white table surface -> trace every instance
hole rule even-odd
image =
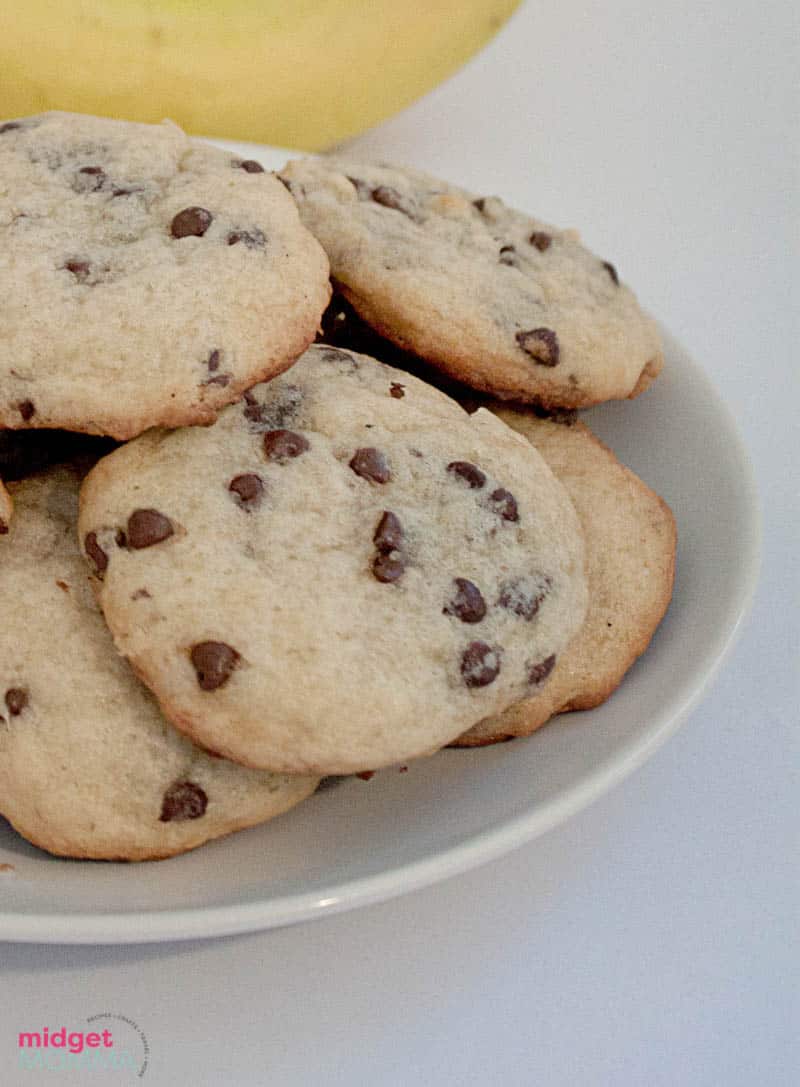
[[[355,151],[414,164],[517,202],[558,224],[579,226],[588,244],[614,261],[645,302],[702,362],[737,418],[756,468],[765,519],[763,575],[754,611],[734,652],[704,703],[652,761],[603,800],[540,840],[479,870],[389,903],[283,930],[213,941],[128,947],[0,946],[0,1082],[122,1082],[124,1074],[33,1073],[16,1070],[16,1033],[37,1024],[66,1025],[103,1011],[128,1016],[144,1030],[151,1049],[146,1084],[501,1085],[505,1087],[775,1087],[800,1081],[800,1053],[793,1039],[798,1013],[798,827],[796,798],[798,678],[797,356],[798,352],[798,21],[792,2],[681,0],[563,0],[556,5],[530,0],[491,46],[448,84],[353,145]]]

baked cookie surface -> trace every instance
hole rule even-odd
[[[149,427],[212,422],[222,406],[237,399],[245,388],[287,368],[312,339],[329,294],[327,261],[319,245],[299,221],[296,208],[280,182],[257,164],[191,140],[173,124],[147,125],[72,114],[52,113],[0,124],[0,310],[3,328],[0,355],[0,427],[55,427],[128,438]]]
[[[303,221],[327,250],[335,286],[365,320],[383,336],[463,382],[499,398],[571,409],[639,394],[656,377],[662,365],[660,337],[654,322],[641,310],[632,292],[621,282],[614,266],[584,249],[572,231],[559,230],[506,206],[498,197],[477,197],[442,181],[411,170],[325,158],[291,161],[280,173],[296,200]]]
[[[311,348],[289,373],[251,390],[242,404],[226,408],[213,428],[147,433],[100,461],[87,478],[81,496],[80,534],[86,556],[99,581],[99,599],[117,645],[157,696],[168,718],[204,746],[248,765],[328,774],[367,770],[435,751],[474,723],[516,702],[541,681],[541,666],[559,654],[583,619],[586,603],[582,536],[569,498],[531,445],[485,410],[469,417],[449,398],[407,374],[355,353],[319,346]]]
[[[18,510],[7,534],[0,537],[0,597],[4,602],[4,619],[0,633],[0,812],[31,842],[53,853],[73,857],[134,860],[155,859],[186,851],[208,840],[269,819],[298,803],[315,789],[316,778],[278,775],[247,769],[201,751],[164,720],[154,699],[118,654],[94,598],[76,534],[79,474],[72,469],[57,469],[11,486]]]
[[[568,425],[537,418],[526,412],[501,408],[498,416],[532,442],[570,494],[584,530],[589,601],[585,622],[561,656],[547,681],[536,694],[475,726],[456,741],[459,747],[486,744],[531,733],[556,713],[593,708],[608,699],[638,657],[645,651],[669,604],[672,593],[677,539],[674,517],[664,501],[630,470],[579,420]]]
[[[8,533],[10,523],[13,512],[13,503],[11,497],[0,478],[0,536],[5,535]]]

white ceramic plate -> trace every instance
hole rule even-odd
[[[177,859],[138,865],[57,860],[26,844],[0,818],[0,865],[12,866],[0,872],[0,939],[43,942],[95,943],[152,941],[204,937],[273,927],[384,900],[477,866],[545,832],[597,798],[640,765],[675,730],[706,691],[731,645],[752,600],[758,571],[759,515],[751,467],[730,415],[699,368],[670,336],[666,335],[666,365],[662,377],[637,401],[604,405],[585,414],[588,422],[619,456],[670,503],[678,522],[679,548],[675,594],[669,611],[650,647],[609,702],[594,711],[557,718],[532,737],[484,749],[448,750],[410,765],[408,771],[384,770],[367,782],[353,778],[319,794],[277,820],[211,844]],[[246,149],[272,169],[286,161],[282,153]]]

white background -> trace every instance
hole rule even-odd
[[[797,860],[798,550],[797,526],[798,180],[798,21],[793,3],[779,1],[589,0],[529,1],[489,48],[448,84],[353,146],[356,151],[422,166],[482,191],[497,192],[556,224],[580,226],[585,242],[617,264],[627,281],[704,366],[738,419],[756,468],[764,511],[764,567],[755,608],[737,648],[702,706],[651,762],[609,796],[541,840],[479,870],[387,904],[279,931],[214,941],[125,948],[0,946],[0,1083],[29,1083],[36,1074],[13,1071],[15,1031],[40,1023],[78,1022],[94,1011],[120,1012],[137,1021],[151,1044],[145,1084],[501,1085],[505,1087],[780,1087],[800,1081]],[[120,1082],[127,1077],[86,1074],[84,1082]]]

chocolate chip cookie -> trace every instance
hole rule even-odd
[[[610,399],[636,396],[656,377],[662,365],[659,333],[611,263],[588,252],[573,232],[557,229],[510,208],[495,196],[480,197],[409,169],[354,163],[336,157],[291,161],[280,173],[297,202],[303,221],[326,248],[336,286],[364,320],[386,338],[474,388],[500,398],[574,409]]]
[[[490,714],[500,712],[538,687],[547,661],[559,654],[582,622],[586,605],[582,539],[576,514],[562,487],[530,444],[486,410],[469,416],[443,394],[411,376],[356,353],[316,345],[285,375],[251,390],[241,404],[224,409],[214,427],[148,432],[100,461],[87,478],[81,496],[80,535],[116,645],[154,692],[168,718],[202,745],[248,765],[290,772],[339,773],[362,771],[432,752]]]
[[[498,415],[533,444],[568,491],[583,526],[586,543],[586,567],[589,589],[589,605],[583,626],[552,668],[550,675],[537,692],[501,714],[482,721],[457,740],[459,747],[485,744],[532,733],[555,713],[592,708],[608,699],[638,657],[645,651],[669,604],[672,593],[676,545],[676,525],[668,505],[612,454],[581,421],[565,424],[536,418],[529,413],[504,409]]]
[[[211,423],[222,406],[236,400],[247,387],[287,368],[311,341],[329,295],[327,259],[318,244],[300,222],[294,204],[279,181],[256,163],[193,141],[173,124],[145,125],[72,114],[50,113],[0,125],[0,294],[3,317],[3,351],[0,360],[0,426],[11,428],[58,427],[126,439],[149,427]]]
[[[244,768],[201,751],[164,720],[154,699],[117,654],[90,587],[76,534],[79,476],[72,470],[56,469],[12,486],[17,511],[9,532],[0,538],[0,597],[4,602],[4,620],[0,629],[0,811],[28,840],[53,853],[73,857],[136,860],[159,858],[186,851],[211,839],[268,819],[293,806],[313,791],[317,778],[276,775]]]

